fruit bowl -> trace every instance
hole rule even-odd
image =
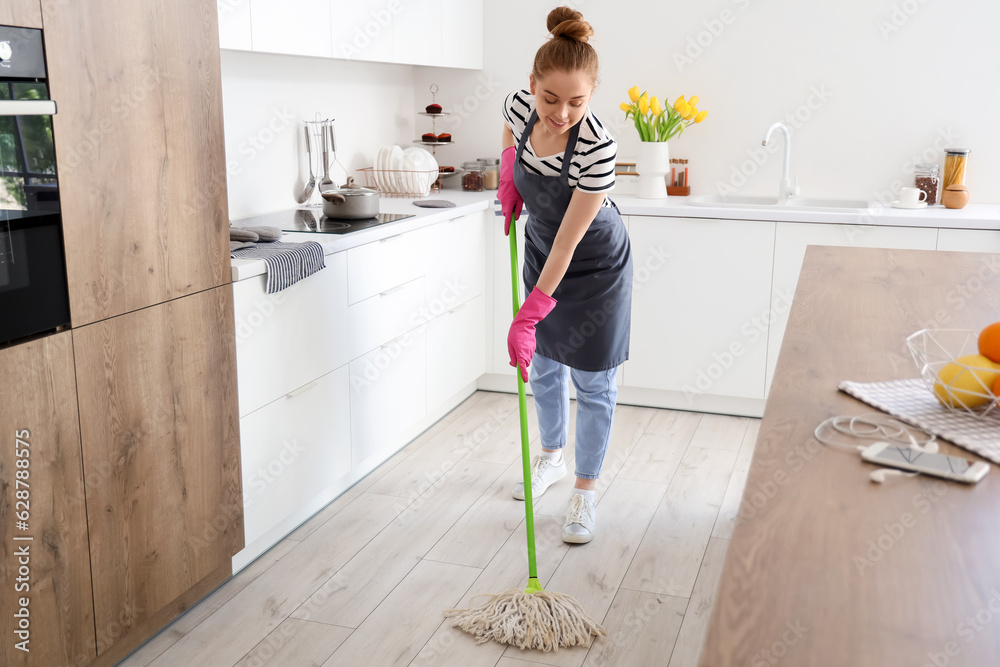
[[[978,355],[977,332],[969,330],[925,329],[916,332],[907,337],[906,342],[923,381],[928,389],[945,409],[982,418],[988,415],[993,418],[1000,416],[998,397],[991,392],[996,376],[1000,371],[997,366],[987,367],[988,359],[982,358],[984,363],[968,364],[963,361],[967,356]]]

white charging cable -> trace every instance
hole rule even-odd
[[[832,441],[824,435],[824,430],[831,430],[848,437],[869,439],[884,442],[889,441],[902,444],[925,453],[938,453],[937,437],[880,413],[869,413],[864,415],[850,416],[837,416],[824,420],[814,429],[814,436],[821,444],[845,451],[863,451],[866,447],[862,445],[849,445]],[[884,483],[889,475],[914,476],[920,473],[903,471],[890,468],[880,468],[873,471],[870,476],[871,480],[877,483]],[[914,433],[919,435],[920,441]]]

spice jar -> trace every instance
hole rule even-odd
[[[484,189],[489,190],[497,190],[499,186],[499,159],[495,158],[480,158],[479,160],[483,173],[483,177]]]
[[[947,148],[945,151],[945,159],[943,181],[941,184],[942,189],[946,189],[952,185],[964,185],[967,160],[971,149],[955,148]]]
[[[928,205],[932,205],[936,204],[938,200],[939,180],[939,165],[935,164],[916,164],[914,168],[915,180],[915,187],[923,191],[926,195],[926,201]]]
[[[462,163],[461,167],[464,172],[462,175],[462,186],[464,191],[473,191],[478,192],[483,191],[484,179],[481,162],[475,161],[473,162],[466,162]]]

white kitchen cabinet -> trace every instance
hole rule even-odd
[[[333,57],[331,25],[332,0],[251,0],[251,30],[253,50],[259,52],[326,57]]]
[[[248,51],[252,50],[251,9],[251,0],[220,0],[217,4],[219,25],[220,45],[221,49],[243,50]]]
[[[440,66],[442,62],[442,43],[444,36],[443,29],[442,0],[400,0],[401,9],[394,17],[391,25],[392,33],[392,61],[396,63],[431,66]]]
[[[414,65],[483,69],[483,4],[482,0],[332,0],[221,0],[218,5],[221,48],[229,49]]]
[[[240,557],[245,560],[254,558],[333,498],[332,488],[336,481],[351,472],[350,388],[348,367],[344,366],[300,387],[240,420],[246,550]]]
[[[1000,253],[1000,230],[939,229],[936,250],[990,253]]]
[[[772,222],[646,217],[630,216],[630,236],[633,250],[634,274],[630,360],[624,365],[628,387],[680,392],[694,408],[701,394],[748,399],[763,399],[766,347],[763,335],[759,341],[748,335],[747,326],[769,307],[774,229]]]
[[[480,295],[453,308],[431,321],[427,326],[427,406],[442,405],[478,379],[485,371],[483,348],[486,315],[484,307],[484,297]]]
[[[457,0],[442,0],[441,5],[442,46],[441,65],[447,67],[474,69],[483,69],[483,43],[484,39],[483,22],[483,5],[482,1]]]
[[[767,367],[765,391],[769,392],[791,304],[807,245],[850,246],[877,248],[914,249],[933,250],[937,243],[938,229],[932,228],[779,222],[776,230],[774,252],[774,274],[770,306],[761,318],[762,325],[766,326],[767,348]],[[751,331],[761,331],[760,327],[751,324]]]
[[[466,302],[484,293],[487,280],[485,264],[488,228],[485,214],[480,212],[437,224],[428,230],[426,276],[428,319],[435,317],[456,305]],[[491,210],[488,219],[494,219]]]
[[[402,0],[331,0],[332,57],[354,60],[389,62],[393,61],[393,23],[402,11],[403,5]]]
[[[237,282],[233,285],[236,328],[237,373],[240,415],[244,416],[295,389],[347,363],[362,351],[366,351],[382,341],[372,341],[368,347],[358,350],[361,336],[349,325],[347,254],[339,253],[325,257],[326,268],[274,295],[265,293],[266,276],[258,276]]]
[[[414,428],[427,413],[427,384],[426,326],[422,325],[355,360],[350,365],[350,386],[352,462],[354,466],[367,466],[372,458],[383,460],[403,446],[408,440],[416,435]]]
[[[396,288],[425,274],[428,230],[422,229],[383,239],[347,250],[348,273],[347,282],[349,303],[353,304]]]
[[[348,319],[343,323],[347,330],[347,345],[352,359],[367,353],[423,323],[426,307],[424,277],[420,277],[390,289],[350,306]]]

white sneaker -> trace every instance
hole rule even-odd
[[[592,501],[577,493],[572,493],[569,508],[564,524],[562,537],[564,542],[578,544],[587,543],[592,540],[595,529],[596,510]]]
[[[533,500],[539,498],[547,489],[550,485],[566,476],[567,472],[565,457],[561,457],[559,464],[552,464],[549,459],[541,456],[536,456],[533,460],[531,466],[531,480]],[[523,480],[514,484],[512,494],[515,499],[525,500]]]

